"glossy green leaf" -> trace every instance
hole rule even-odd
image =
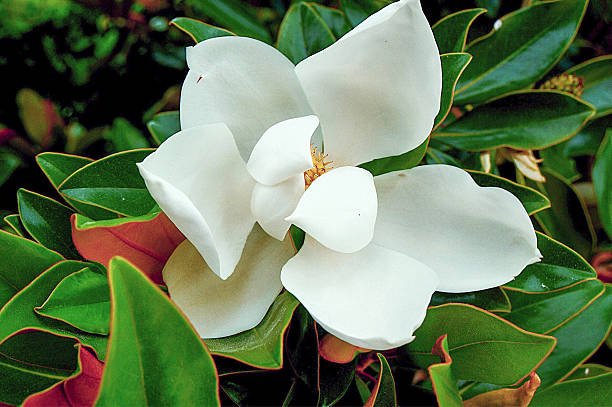
[[[552,406],[575,407],[582,407],[586,406],[593,407],[608,407],[612,398],[612,372],[592,378],[578,380],[574,380],[560,383],[536,394],[529,405],[531,407],[548,407]]]
[[[143,405],[178,406],[208,406],[219,405],[218,378],[212,357],[190,324],[167,296],[142,274],[122,258],[111,259],[109,270],[109,282],[112,302],[111,333],[107,359],[96,406]]]
[[[490,311],[500,311],[498,312],[510,311],[510,303],[504,291],[501,288],[497,287],[491,289],[473,292],[459,293],[451,293],[435,292],[432,297],[429,306],[436,306],[449,303],[463,303],[475,306]]]
[[[395,389],[395,382],[389,365],[384,356],[379,352],[377,356],[380,362],[380,369],[376,384],[365,406],[370,407],[393,407],[397,406],[397,401]]]
[[[16,155],[9,152],[0,152],[0,186],[6,182],[11,176],[24,162]]]
[[[438,340],[431,353],[435,353],[441,358],[441,363],[437,363],[429,366],[428,371],[439,406],[444,407],[462,407],[463,403],[457,386],[457,382],[452,370],[452,360],[449,354],[448,342],[446,334]]]
[[[592,174],[593,183],[597,200],[597,206],[600,220],[608,236],[612,239],[612,128],[607,132],[597,154]]]
[[[26,230],[37,241],[46,247],[50,249],[58,252],[67,258],[76,259],[82,258],[72,243],[72,238],[70,221],[70,217],[74,212],[69,208],[52,199],[24,189],[20,189],[17,194],[20,217]]]
[[[437,43],[440,54],[459,52],[464,52],[468,31],[473,21],[480,15],[487,11],[479,7],[479,9],[472,9],[464,10],[448,15],[437,22],[432,26],[432,30]]]
[[[85,166],[70,175],[59,187],[60,193],[70,198],[99,207],[123,216],[140,216],[148,213],[156,206],[155,202],[148,192],[144,181],[138,171],[136,164],[143,161],[145,157],[151,153],[153,149],[142,149],[117,153],[101,159]]]
[[[56,190],[72,174],[84,166],[93,162],[91,159],[74,155],[51,152],[45,152],[36,156],[36,160],[39,166]],[[79,211],[87,216],[97,220],[114,218],[118,215],[114,213],[103,209],[96,206],[90,205],[73,200],[64,196],[65,201]]]
[[[326,48],[335,42],[336,38],[330,28],[312,5],[304,2],[300,2],[292,5],[282,21],[279,31],[278,37],[277,48],[295,64],[297,64],[308,57]]]
[[[329,27],[336,38],[338,39],[351,30],[351,26],[348,22],[343,12],[334,8],[328,7],[323,6],[315,2],[307,3],[312,6],[325,22]]]
[[[0,305],[3,305],[45,270],[63,259],[61,255],[48,249],[30,240],[2,231],[0,231],[0,272]]]
[[[570,140],[554,145],[544,149],[540,150],[539,155],[540,159],[542,159],[542,167],[550,169],[558,174],[570,183],[575,181],[581,177],[581,174],[577,171],[575,159],[565,156],[566,143]]]
[[[574,157],[584,155],[595,155],[605,135],[605,133],[608,128],[612,128],[612,114],[604,117],[591,121],[574,136],[564,143],[564,155],[567,157]]]
[[[527,293],[510,290],[505,291],[512,305],[511,312],[500,315],[505,319],[528,331],[538,333],[547,333],[559,326],[570,318],[577,314],[603,293],[604,289],[602,282],[596,279],[591,279],[561,290],[544,293]]]
[[[541,389],[544,389],[556,383],[568,375],[595,352],[603,342],[610,331],[612,323],[610,316],[612,312],[612,291],[607,284],[606,291],[584,310],[549,334],[557,339],[557,345],[550,355],[536,371],[542,379]]]
[[[17,214],[11,214],[13,215],[8,215],[4,217],[4,221],[12,228],[15,233],[16,234],[21,237],[26,237],[28,233],[27,232],[24,227],[19,215]]]
[[[526,179],[526,185],[537,189],[547,196],[551,202],[552,207],[533,215],[546,234],[566,244],[584,256],[588,257],[594,245],[595,237],[590,217],[582,200],[573,187],[557,174],[548,169],[544,168],[540,170],[546,178],[546,183],[538,183]]]
[[[596,277],[595,271],[585,259],[572,249],[553,239],[539,232],[536,232],[538,242],[537,245],[543,257],[541,261],[527,266],[519,276],[504,285],[505,287],[516,290],[535,293],[546,292],[562,289],[588,279],[592,279]]]
[[[576,133],[594,113],[592,107],[567,94],[555,91],[535,91],[531,90],[514,93],[480,106],[438,131],[435,135],[436,139],[459,149],[473,151],[479,151],[502,147],[510,147],[521,150],[540,149],[560,142],[567,139]]]
[[[390,3],[390,0],[341,0],[340,3],[348,21],[354,26],[356,26],[372,14],[376,12]]]
[[[318,406],[323,407],[331,406],[337,403],[346,393],[354,379],[357,360],[343,364],[330,362],[320,357],[319,378],[319,383],[320,393]]]
[[[295,297],[287,292],[283,292],[275,301],[260,324],[250,330],[228,337],[216,339],[205,339],[204,341],[212,353],[234,359],[252,366],[265,369],[277,369],[283,366],[283,337],[293,314],[299,303]]]
[[[215,0],[190,0],[189,2],[194,8],[198,14],[212,19],[218,25],[226,28],[237,35],[254,38],[268,43],[272,43],[272,38],[269,32],[257,18],[249,4],[239,0],[225,0],[221,1]]]
[[[11,299],[0,311],[0,343],[16,332],[27,328],[44,330],[59,335],[77,339],[82,343],[92,347],[96,352],[100,360],[104,359],[107,341],[106,337],[84,333],[58,320],[41,317],[35,313],[34,308],[44,303],[56,286],[67,276],[88,267],[95,267],[90,263],[68,260],[56,264],[45,271]]]
[[[296,375],[310,390],[318,393],[319,385],[319,341],[315,322],[308,312],[303,306],[299,306],[295,312],[287,335],[286,346],[287,359]]]
[[[188,35],[197,43],[212,38],[236,35],[230,31],[204,23],[195,19],[184,17],[178,17],[173,19],[170,23]]]
[[[37,313],[44,316],[62,321],[85,332],[96,334],[107,335],[110,321],[110,301],[107,276],[91,268],[85,268],[64,278],[55,288],[45,302],[41,306],[34,308]]]
[[[164,112],[156,114],[151,120],[147,122],[147,127],[157,145],[159,145],[171,136],[181,130],[180,123],[180,116],[178,111],[171,111],[169,112]]]
[[[445,119],[448,115],[451,109],[455,92],[455,87],[461,75],[473,58],[468,53],[451,53],[441,55],[442,76],[442,92],[441,96],[440,109],[434,121],[433,129],[436,129]]]
[[[458,379],[480,381],[503,385],[515,384],[532,371],[551,351],[555,344],[554,338],[525,331],[494,315],[478,308],[462,304],[448,304],[430,308],[422,325],[415,332],[415,340],[403,348],[418,365],[423,367],[436,363],[439,359],[430,353],[438,337],[448,334],[449,353],[453,360],[453,371]]]
[[[123,151],[150,147],[150,144],[140,131],[124,118],[116,118],[113,122],[112,126],[104,132],[104,138],[111,142],[113,146],[113,152]]]
[[[553,2],[542,2],[520,9],[501,18],[496,24],[498,28],[470,44],[465,50],[475,58],[460,79],[455,100],[458,105],[478,104],[502,94],[528,87],[543,76],[556,64],[573,40],[587,5],[587,0],[561,0]]]
[[[575,75],[583,79],[584,87],[581,98],[596,107],[598,118],[606,115],[612,113],[612,55],[605,56],[596,58],[585,62],[570,69],[566,73]]]
[[[587,363],[582,365],[566,378],[565,377],[564,382],[572,380],[582,379],[595,377],[600,375],[612,373],[612,368],[598,364],[591,363]]]
[[[533,214],[550,207],[550,202],[546,196],[536,190],[514,182],[502,177],[485,172],[468,170],[468,172],[477,184],[483,187],[498,187],[507,190],[519,199],[525,208],[529,215]]]
[[[414,149],[406,153],[396,156],[376,159],[360,165],[358,166],[371,172],[373,176],[384,174],[389,172],[412,168],[419,164],[425,154],[429,141],[429,137],[420,145]]]

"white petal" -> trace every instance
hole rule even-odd
[[[318,118],[313,115],[286,120],[274,125],[267,130],[255,146],[247,163],[247,168],[249,172],[257,182],[267,185],[275,185],[293,176],[300,174],[313,167],[311,152],[311,138],[319,124]]]
[[[304,192],[305,184],[303,172],[277,185],[269,186],[257,183],[254,187],[251,202],[251,210],[256,220],[267,233],[279,240],[283,240],[291,224],[285,220],[295,209],[300,199]]]
[[[255,327],[263,318],[276,297],[281,292],[280,273],[282,265],[295,253],[288,236],[284,242],[280,242],[266,235],[259,227],[255,226],[248,239],[241,259],[234,273],[226,280],[219,279],[208,267],[196,249],[187,241],[181,244],[172,255],[165,266],[163,272],[164,281],[167,285],[172,299],[188,318],[202,338],[213,338],[229,336]]]
[[[528,215],[519,200],[512,194],[500,188],[478,186],[466,172],[455,167],[444,165],[426,165],[403,171],[386,174],[375,178],[375,182],[379,200],[378,218],[373,242],[387,248],[399,251],[418,260],[432,268],[440,278],[439,290],[446,292],[464,292],[480,290],[499,286],[511,280],[521,272],[525,266],[539,260],[540,256],[534,230]]]
[[[355,165],[377,158],[401,154],[417,147],[428,137],[439,109],[441,90],[441,69],[439,53],[432,33],[418,0],[403,0],[386,7],[363,22],[333,45],[299,63],[296,71],[311,104],[320,121],[325,141],[325,150],[338,165]]]
[[[377,210],[377,198],[372,175],[368,171],[355,167],[340,167],[324,174],[315,180],[305,192],[299,202],[295,210],[286,220],[296,225],[324,245],[333,250],[345,253],[355,252],[366,246],[372,239]]]
[[[195,246],[215,273],[224,279],[231,275],[240,257],[248,235],[255,221],[250,211],[251,194],[254,184],[238,151],[231,133],[223,123],[185,129],[167,140],[152,154],[139,164],[139,169],[153,198],[177,227]]]
[[[295,73],[293,64],[275,48],[254,39],[233,36],[209,39],[187,49],[187,60],[190,70],[182,86],[180,109],[180,121],[183,129],[199,125],[220,122],[226,123],[234,135],[242,157],[246,161],[257,141],[267,129],[274,124],[290,118],[306,116],[313,113],[308,103]]]
[[[371,349],[384,350],[400,346],[414,340],[413,333],[423,321],[431,296],[435,290],[438,280],[436,274],[425,265],[403,254],[371,244],[362,250],[354,253],[346,254],[327,249],[307,235],[304,245],[296,256],[289,260],[282,270],[281,279],[285,288],[297,297],[319,324],[335,336],[356,346]]]

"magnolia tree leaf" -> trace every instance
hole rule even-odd
[[[601,117],[606,115],[612,113],[612,55],[607,55],[587,61],[572,68],[565,73],[572,74],[582,78],[584,84],[584,88],[581,97],[584,100],[590,103],[596,108],[597,112],[596,117]]]
[[[518,388],[511,388],[499,389],[476,396],[467,400],[463,403],[463,407],[484,407],[497,406],[528,407],[536,391],[541,384],[541,380],[538,375],[533,372],[529,375],[529,379]]]
[[[486,10],[481,8],[464,10],[448,15],[437,22],[432,26],[432,30],[437,43],[440,54],[451,53],[458,53],[464,51],[467,37],[469,29],[472,23],[477,17],[486,12]]]
[[[279,31],[278,37],[277,48],[296,65],[303,60],[333,44],[337,39],[325,21],[319,14],[313,5],[304,2],[300,2],[292,5],[282,21]]]
[[[369,397],[364,406],[367,407],[393,407],[397,406],[397,401],[395,389],[395,382],[388,362],[382,354],[378,353],[377,356],[380,362],[380,369],[377,381]]]
[[[70,217],[74,212],[69,208],[50,198],[44,196],[21,188],[17,194],[20,217],[26,230],[35,240],[50,249],[61,253],[64,257],[72,259],[80,259],[81,257],[72,243],[70,221]]]
[[[582,176],[576,169],[576,162],[572,158],[565,156],[566,143],[570,140],[546,148],[539,151],[539,156],[542,161],[542,167],[550,169],[561,176],[570,183],[574,182]]]
[[[439,406],[444,407],[462,407],[463,403],[459,391],[455,377],[452,370],[452,359],[449,353],[447,335],[444,335],[436,341],[431,353],[440,357],[441,363],[432,364],[428,368],[429,375],[431,379],[433,387]]]
[[[596,195],[598,211],[600,220],[608,236],[612,239],[612,130],[608,130],[607,134],[600,147],[597,154],[595,163],[593,167],[592,177]]]
[[[156,114],[151,120],[147,122],[147,127],[156,144],[159,145],[164,142],[168,138],[181,130],[179,112],[177,111],[171,111],[169,112],[164,112]]]
[[[576,407],[586,406],[595,407],[604,407],[609,406],[612,398],[612,372],[595,377],[578,380],[574,380],[563,382],[537,393],[529,406],[532,407],[546,407],[553,406]]]
[[[342,364],[329,362],[322,358],[319,361],[320,365],[319,370],[319,388],[320,390],[318,406],[323,407],[331,406],[337,403],[346,393],[354,379],[355,375],[356,360],[352,362]]]
[[[586,280],[596,278],[596,273],[589,263],[576,252],[567,246],[537,231],[538,248],[543,256],[542,261],[530,265],[525,268],[522,273],[513,280],[505,284],[504,287],[514,290],[519,290],[523,292],[535,293],[548,292],[565,288]]]
[[[280,369],[283,364],[283,340],[284,334],[289,325],[292,316],[299,303],[295,297],[287,291],[279,295],[268,311],[263,320],[256,327],[246,331],[229,337],[214,339],[205,339],[204,341],[212,353],[237,360],[248,365],[264,369]]]
[[[528,90],[514,93],[480,106],[435,133],[437,140],[459,149],[473,151],[480,151],[503,147],[510,147],[521,150],[540,149],[566,140],[576,133],[594,114],[593,108],[576,97],[557,91]]]
[[[295,312],[287,334],[286,347],[287,360],[298,378],[312,391],[319,394],[319,342],[316,325],[313,319],[304,307],[300,305]]]
[[[417,365],[424,367],[436,362],[436,357],[430,354],[437,339],[444,334],[448,335],[449,353],[453,360],[453,370],[457,379],[481,381],[502,385],[515,385],[543,361],[555,346],[555,339],[551,337],[527,332],[488,312],[466,304],[447,304],[430,308],[422,325],[415,333],[415,340],[403,348]]]
[[[39,166],[54,187],[59,192],[58,187],[71,175],[76,171],[88,164],[92,163],[93,159],[73,155],[51,152],[45,152],[36,156],[36,160]],[[115,213],[108,211],[96,206],[76,201],[64,196],[67,203],[80,212],[94,219],[108,219],[118,217]]]
[[[457,52],[457,53],[441,54],[442,78],[442,92],[439,112],[434,121],[433,129],[435,130],[447,117],[451,109],[455,92],[455,88],[459,78],[466,68],[472,59],[470,54]]]
[[[143,180],[135,164],[143,161],[154,149],[142,149],[116,153],[86,165],[75,172],[62,182],[59,188],[61,194],[77,201],[97,206],[123,216],[139,216],[147,214],[157,205],[149,193]]]
[[[191,37],[196,43],[212,38],[226,36],[233,36],[235,34],[225,29],[213,26],[191,18],[183,17],[178,17],[173,19],[170,23]]]
[[[8,152],[0,152],[0,186],[6,182],[17,169],[23,165],[22,159],[16,155]]]
[[[96,267],[90,263],[68,260],[56,264],[45,271],[11,299],[0,311],[0,343],[16,332],[26,329],[38,329],[47,331],[54,334],[76,339],[82,343],[93,348],[102,361],[106,352],[106,338],[101,336],[87,334],[75,329],[63,322],[48,318],[44,318],[36,314],[34,309],[45,302],[54,289],[63,279],[69,275],[89,267]]]
[[[567,157],[574,157],[584,155],[596,155],[607,129],[612,127],[612,114],[604,117],[591,121],[574,136],[567,141],[563,143],[564,147],[564,155]]]
[[[112,303],[111,329],[108,355],[96,406],[139,405],[163,405],[208,406],[219,405],[218,378],[212,357],[190,324],[164,293],[152,284],[145,276],[123,259],[117,257],[111,261],[109,269],[109,281]]]
[[[345,14],[347,19],[353,27],[356,26],[368,17],[392,2],[391,0],[341,0],[340,4]]]
[[[506,15],[496,22],[496,27],[488,34],[476,40],[467,47],[466,51],[475,58],[460,79],[454,101],[459,105],[478,104],[502,94],[528,87],[546,74],[558,61],[572,42],[579,26],[586,8],[587,0],[563,0],[552,2],[539,2]]]
[[[113,122],[112,126],[104,132],[104,138],[112,143],[115,151],[122,151],[136,149],[140,149],[150,147],[150,144],[140,131],[124,118],[116,118]]]
[[[16,234],[21,237],[26,237],[28,234],[27,230],[24,227],[19,215],[17,214],[12,214],[4,217],[4,221],[12,228],[15,233]]]
[[[461,293],[451,293],[435,292],[432,296],[429,306],[436,306],[449,303],[463,303],[471,305],[490,311],[505,312],[511,310],[510,303],[506,294],[501,288],[497,287],[491,289],[473,292]]]
[[[315,2],[309,2],[308,4],[314,9],[325,22],[332,32],[337,39],[338,39],[351,30],[351,26],[348,22],[344,13],[341,11],[334,8],[323,6]]]
[[[565,377],[564,382],[572,380],[583,379],[595,377],[605,374],[612,373],[612,368],[598,364],[592,363],[588,363],[582,365],[566,378]]]
[[[396,156],[376,159],[360,165],[358,166],[371,172],[373,176],[384,174],[389,172],[412,168],[419,164],[425,154],[429,141],[429,137],[420,145],[414,149],[406,153]]]

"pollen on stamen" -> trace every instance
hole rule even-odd
[[[320,176],[327,172],[333,168],[331,165],[334,161],[325,161],[329,154],[324,154],[315,146],[311,144],[311,154],[314,167],[304,172],[305,186],[305,190]]]

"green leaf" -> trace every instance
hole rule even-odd
[[[582,365],[577,369],[570,374],[564,381],[565,382],[572,380],[582,379],[596,377],[605,374],[612,373],[612,368],[605,366],[597,364],[592,363],[588,363]]]
[[[540,169],[546,178],[546,183],[539,183],[529,180],[525,180],[527,185],[539,190],[547,196],[551,202],[552,207],[533,215],[546,234],[568,245],[585,257],[588,257],[595,243],[595,237],[591,220],[584,203],[573,187],[557,174],[546,168]]]
[[[144,181],[138,171],[136,164],[143,161],[154,149],[142,149],[117,153],[101,159],[86,165],[69,176],[59,187],[60,193],[77,201],[97,206],[123,216],[140,216],[148,213],[156,206],[155,202],[148,192]]]
[[[612,115],[607,116],[591,121],[574,136],[564,143],[565,147],[564,154],[567,157],[574,157],[584,155],[595,155],[605,135],[606,130],[612,127]]]
[[[591,279],[561,290],[543,293],[526,293],[506,289],[512,308],[511,313],[504,313],[501,317],[528,331],[538,333],[548,333],[566,321],[580,312],[605,291],[601,280]]]
[[[593,183],[596,195],[598,211],[601,222],[608,236],[612,239],[612,140],[612,129],[609,129],[598,151],[593,169],[592,175]]]
[[[570,183],[575,181],[581,177],[581,175],[576,168],[576,162],[572,158],[565,156],[566,143],[570,140],[554,145],[539,151],[539,157],[543,160],[542,167],[548,168],[557,173]]]
[[[195,19],[183,17],[178,17],[171,20],[170,25],[174,25],[179,29],[184,32],[192,38],[194,42],[198,43],[211,38],[236,35],[230,31],[204,23]]]
[[[530,90],[513,93],[478,107],[440,130],[435,135],[437,140],[462,150],[479,151],[503,147],[510,147],[521,150],[540,149],[558,143],[571,137],[595,114],[591,106],[570,95],[555,91],[540,91]]]
[[[460,78],[454,102],[460,105],[481,103],[499,95],[528,87],[547,73],[559,60],[573,40],[587,5],[587,0],[561,0],[561,1],[537,3],[529,7],[520,9],[503,17],[496,23],[500,27],[470,44],[466,50],[474,57],[474,61]]]
[[[272,38],[269,32],[256,17],[247,3],[237,0],[225,0],[221,1],[215,0],[189,0],[189,2],[194,8],[198,14],[205,16],[211,19],[217,24],[230,30],[237,35],[254,38],[268,43],[272,43]]]
[[[449,353],[453,360],[453,371],[458,379],[479,381],[502,385],[512,385],[518,382],[533,370],[551,351],[555,344],[554,338],[527,332],[490,313],[472,306],[461,304],[448,304],[430,308],[422,325],[414,334],[416,339],[404,348],[416,364],[423,367],[435,363],[437,358],[430,353],[438,337],[448,334]]]
[[[384,174],[389,172],[402,170],[412,168],[419,164],[426,152],[429,141],[428,137],[421,145],[410,151],[401,155],[377,159],[371,161],[358,166],[371,172],[373,176]]]
[[[459,293],[451,293],[435,292],[432,296],[429,306],[436,306],[449,303],[463,303],[471,305],[490,311],[505,312],[511,310],[510,303],[506,294],[501,288],[496,287],[491,289],[473,292]]]
[[[283,336],[291,320],[293,313],[299,304],[296,298],[288,292],[283,292],[275,301],[260,324],[250,330],[228,337],[216,339],[205,339],[204,341],[212,353],[234,359],[252,366],[264,369],[277,369],[283,366]]]
[[[50,249],[59,252],[66,258],[77,259],[81,258],[72,241],[70,218],[74,211],[50,198],[44,196],[21,188],[17,194],[20,217],[26,230],[35,240]]]
[[[103,360],[106,352],[107,338],[102,336],[86,334],[60,321],[39,316],[34,312],[34,308],[44,303],[56,286],[67,276],[88,267],[97,267],[90,263],[68,260],[52,266],[35,279],[31,283],[12,298],[0,311],[0,343],[16,332],[27,328],[44,330],[57,335],[73,338],[78,340],[83,344],[90,346],[95,350],[100,360]]]
[[[337,39],[341,37],[349,31],[351,30],[351,26],[348,22],[344,13],[341,11],[334,8],[323,6],[315,2],[310,2],[309,5],[313,7],[329,27],[336,38]]]
[[[606,115],[612,113],[612,55],[607,55],[587,61],[572,68],[565,73],[572,74],[582,78],[584,82],[584,89],[581,98],[590,103],[596,108],[597,112],[596,117],[601,117]]]
[[[164,112],[156,114],[151,120],[147,122],[147,127],[157,145],[159,145],[164,142],[168,138],[181,130],[180,123],[179,111],[171,111],[169,112]]]
[[[514,182],[499,176],[479,171],[468,170],[467,171],[477,184],[483,187],[498,187],[507,190],[519,199],[525,208],[529,215],[533,214],[550,207],[551,206],[550,202],[546,196],[536,190]]]
[[[319,364],[319,383],[320,393],[318,406],[323,407],[332,406],[338,402],[345,395],[355,376],[355,369],[357,360],[345,364],[330,362],[320,357]]]
[[[541,389],[545,389],[561,380],[592,355],[604,341],[610,331],[612,323],[610,316],[612,312],[612,291],[607,284],[605,292],[594,301],[584,310],[568,321],[548,334],[557,338],[557,345],[550,355],[536,371],[542,380]]]
[[[506,287],[515,290],[519,290],[526,292],[537,293],[548,292],[565,288],[588,279],[592,279],[596,277],[596,272],[584,258],[567,246],[539,232],[536,232],[538,242],[537,245],[543,257],[541,261],[527,266],[519,276],[504,285]]]
[[[7,152],[0,152],[0,186],[4,184],[19,167],[23,165],[23,161],[19,157],[14,154]]]
[[[189,323],[163,292],[156,287],[142,274],[122,258],[113,258],[109,268],[109,280],[112,303],[111,330],[108,354],[96,406],[140,405],[181,406],[208,406],[219,405],[218,378],[212,357]]]
[[[91,159],[74,155],[51,152],[45,152],[36,156],[36,160],[39,166],[54,187],[59,192],[58,187],[71,175],[82,167],[93,162]],[[63,196],[67,203],[83,214],[94,219],[108,219],[116,217],[117,215],[96,206],[85,204]]]
[[[436,129],[447,117],[451,109],[455,92],[455,87],[459,78],[472,59],[471,55],[464,53],[441,54],[442,77],[442,92],[439,112],[434,121],[433,129]]]
[[[46,269],[59,262],[64,259],[61,255],[48,249],[34,242],[3,231],[0,231],[0,269],[0,305],[4,305],[8,301]]]
[[[468,32],[472,22],[478,17],[487,11],[479,7],[478,9],[472,9],[464,10],[448,15],[437,22],[432,26],[432,30],[437,43],[440,54],[459,52],[464,52]]]
[[[383,8],[391,2],[390,0],[341,0],[340,3],[347,19],[353,27],[356,26],[372,14]]]
[[[300,2],[292,5],[282,21],[279,31],[278,37],[277,48],[295,64],[297,64],[308,57],[326,48],[335,42],[336,38],[330,28],[312,5],[304,2]]]
[[[318,393],[319,383],[319,343],[315,321],[304,307],[300,305],[295,312],[287,335],[286,346],[286,350],[287,358],[296,375],[310,390]]]
[[[585,406],[594,407],[604,407],[609,406],[612,398],[612,373],[606,374],[591,378],[579,380],[574,380],[560,383],[543,391],[537,392],[529,405],[531,407],[548,407],[552,406],[575,407],[581,407]]]
[[[5,222],[14,230],[15,234],[16,234],[21,237],[26,237],[28,234],[24,227],[19,215],[17,214],[12,214],[4,217]]]
[[[44,316],[62,321],[85,332],[96,334],[107,335],[110,321],[110,303],[109,290],[106,276],[92,268],[86,268],[67,276],[58,284],[44,303],[40,306],[35,308],[35,312]]]
[[[140,131],[124,118],[116,118],[113,122],[112,126],[104,132],[104,138],[111,142],[114,147],[114,151],[122,151],[136,149],[140,149],[150,147],[150,144]]]
[[[375,386],[366,405],[369,407],[393,407],[397,406],[397,401],[395,389],[395,384],[390,366],[385,358],[381,353],[376,353],[381,365],[379,375]]]
[[[428,367],[428,371],[439,406],[444,407],[462,407],[463,403],[459,391],[455,377],[452,370],[452,359],[449,354],[447,335],[443,335],[436,343],[432,352],[437,354],[441,358],[441,363],[434,364]]]

